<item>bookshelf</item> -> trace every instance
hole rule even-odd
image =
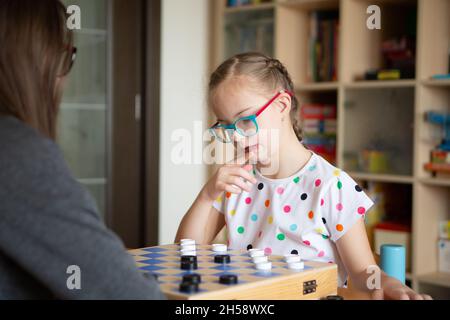
[[[438,272],[438,223],[442,220],[450,220],[450,178],[435,178],[423,167],[429,160],[430,151],[436,147],[436,127],[424,121],[424,114],[428,111],[450,112],[450,80],[431,80],[432,75],[449,73],[450,27],[450,0],[281,0],[258,4],[229,8],[226,0],[217,0],[212,6],[211,71],[231,54],[240,52],[238,46],[231,51],[224,49],[232,47],[224,31],[224,21],[230,21],[232,15],[246,15],[249,19],[259,11],[273,16],[273,54],[287,66],[293,78],[300,103],[334,103],[337,107],[337,136],[336,165],[344,169],[363,186],[383,185],[399,203],[393,207],[407,212],[412,230],[411,239],[411,268],[407,271],[409,283],[415,290],[431,294],[438,298],[450,298],[450,274]],[[336,10],[339,19],[336,80],[312,83],[308,70],[310,61],[310,38],[309,31],[311,12],[319,10]],[[381,48],[387,40],[402,35],[408,35],[408,39],[413,39],[415,53],[412,66],[400,80],[364,80],[364,73],[371,69],[384,68],[385,60]],[[382,145],[386,151],[389,167],[379,171],[362,166],[359,151],[372,144]],[[367,7],[374,4],[381,6],[382,30],[370,30],[366,27]],[[394,212],[386,212],[388,218]]]

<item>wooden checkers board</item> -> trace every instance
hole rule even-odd
[[[212,250],[210,245],[197,245],[197,254],[198,268],[192,271],[185,271],[180,268],[181,263],[180,246],[176,244],[145,248],[128,251],[134,258],[139,269],[148,276],[156,276],[162,291],[169,299],[208,299],[221,300],[244,299],[293,299],[316,299],[337,294],[337,265],[319,262],[305,261],[303,270],[289,270],[283,256],[270,255],[268,260],[272,262],[272,271],[260,271],[256,269],[247,251],[228,250],[226,254],[230,255],[230,263],[225,264],[215,263],[214,258],[215,254]],[[179,291],[183,276],[188,274],[198,274],[201,278],[198,292],[189,294]],[[238,279],[238,284],[219,284],[220,275],[237,275]]]

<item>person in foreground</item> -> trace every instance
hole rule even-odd
[[[165,299],[155,280],[146,278],[140,273],[118,237],[106,228],[100,218],[95,204],[85,189],[73,178],[64,161],[60,150],[55,143],[57,117],[64,79],[71,67],[75,54],[71,31],[66,29],[66,9],[58,0],[0,0],[0,299]],[[79,280],[70,279],[78,269]]]
[[[233,143],[238,151],[238,158],[220,167],[199,193],[198,197],[181,221],[175,241],[185,238],[195,239],[198,243],[210,244],[226,224],[228,246],[232,249],[246,250],[260,247],[268,255],[298,254],[304,259],[338,264],[338,286],[345,287],[349,275],[353,287],[371,293],[374,299],[432,299],[426,295],[421,295],[380,271],[381,286],[374,290],[368,284],[369,268],[376,265],[365,231],[364,218],[373,203],[360,186],[345,172],[335,167],[319,155],[307,149],[302,143],[302,131],[297,119],[299,112],[294,85],[288,72],[280,61],[258,53],[245,53],[231,57],[220,65],[212,74],[209,85],[209,103],[218,121],[209,129],[218,141],[224,143]]]

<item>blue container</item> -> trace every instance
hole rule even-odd
[[[386,274],[399,280],[404,284],[405,282],[406,256],[405,251],[405,247],[401,245],[390,244],[386,244],[381,246],[380,252],[381,264],[381,268]]]

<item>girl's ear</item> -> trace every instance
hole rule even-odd
[[[289,114],[291,107],[291,97],[287,94],[283,94],[279,99],[279,104],[280,112],[283,113],[287,111]]]

